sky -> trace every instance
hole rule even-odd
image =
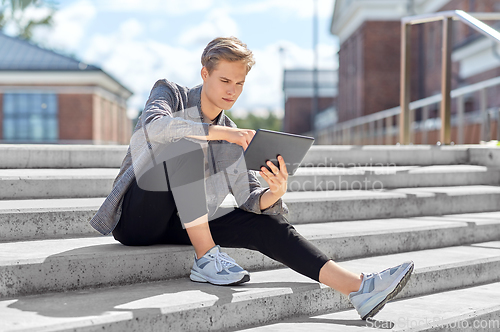
[[[57,10],[52,28],[40,28],[35,31],[34,40],[41,45],[69,54],[86,63],[97,65],[132,91],[134,95],[129,99],[129,116],[133,117],[143,108],[150,91],[156,80],[164,78],[184,86],[191,87],[202,83],[200,75],[201,66],[200,57],[206,44],[217,36],[236,36],[245,43],[254,53],[256,64],[248,74],[242,94],[232,109],[234,115],[243,116],[248,112],[265,116],[269,109],[280,117],[283,113],[282,70],[296,68],[313,69],[313,22],[314,0],[100,0],[55,0]],[[330,34],[329,29],[335,0],[318,0],[318,48],[320,69],[337,69],[337,64],[338,39]],[[43,14],[43,9],[35,9],[30,15],[35,16]]]

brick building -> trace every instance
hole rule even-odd
[[[331,33],[338,36],[340,41],[339,60],[339,89],[338,108],[339,122],[345,121],[391,108],[399,106],[400,76],[401,17],[450,10],[463,10],[467,12],[500,12],[500,0],[349,0],[336,0],[331,27]],[[500,56],[498,50],[493,43],[462,22],[453,21],[452,90],[491,78],[500,76]],[[411,76],[411,100],[417,100],[440,93],[441,83],[441,62],[442,22],[433,22],[413,26],[411,38],[412,51]],[[465,128],[465,143],[479,143],[480,125],[472,123]],[[465,96],[465,113],[477,111],[480,103],[478,93]],[[488,107],[500,106],[500,88],[496,87],[486,90]],[[439,117],[438,103],[430,107],[430,118]],[[438,130],[429,135],[428,143],[435,143],[438,138]],[[416,111],[416,121],[422,120],[422,109]],[[495,137],[496,121],[492,126],[491,136]],[[456,129],[452,129],[452,141],[457,139]],[[452,102],[452,114],[456,113],[456,102]],[[498,28],[498,22],[485,22]],[[417,133],[416,144],[421,141]]]
[[[69,57],[41,48],[21,39],[10,37],[0,33],[0,143],[63,143],[98,144],[129,144],[132,128],[132,121],[126,116],[127,100],[133,93],[98,67],[86,64]]]
[[[291,133],[300,134],[308,133],[312,131],[312,127],[313,119],[312,115],[314,90],[313,89],[313,71],[302,69],[288,69],[284,71],[283,89],[285,98],[285,109],[283,121],[283,131]],[[322,125],[327,121],[331,121],[327,124],[333,125],[336,121],[336,109],[334,104],[337,94],[337,72],[333,70],[318,70],[318,110],[317,119],[322,119]]]

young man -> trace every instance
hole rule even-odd
[[[299,234],[284,216],[289,211],[281,198],[287,190],[287,172],[284,158],[278,158],[280,169],[269,162],[269,169],[262,168],[260,174],[270,188],[262,188],[254,172],[241,166],[242,154],[255,134],[253,130],[239,129],[223,112],[230,109],[242,92],[246,76],[254,63],[252,52],[236,37],[213,39],[202,53],[202,85],[189,89],[165,80],[156,82],[132,136],[130,146],[110,194],[91,221],[92,226],[103,234],[113,233],[114,238],[125,245],[192,244],[196,252],[190,278],[197,282],[208,282],[218,285],[233,285],[250,281],[249,273],[226,254],[220,251],[220,246],[246,248],[258,251],[313,279],[329,286],[347,295],[362,318],[372,317],[401,290],[408,280],[413,269],[413,262],[407,262],[379,273],[357,275],[339,266]],[[220,205],[228,193],[233,193],[239,208],[223,210]]]

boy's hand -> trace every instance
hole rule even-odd
[[[230,129],[226,134],[226,141],[237,144],[243,147],[244,150],[246,150],[250,142],[253,138],[256,132],[255,130],[247,129],[231,128],[227,128]]]
[[[231,143],[237,144],[243,147],[245,151],[250,142],[253,138],[256,132],[255,130],[249,129],[245,129],[235,128],[220,126],[215,125],[210,127],[209,134],[206,138],[209,140],[225,140]]]
[[[266,165],[270,168],[272,172],[271,172],[265,167],[261,167],[261,171],[259,173],[268,184],[271,192],[278,197],[282,197],[287,190],[287,183],[288,175],[286,165],[282,156],[280,154],[278,157],[279,169],[270,161],[267,161]]]

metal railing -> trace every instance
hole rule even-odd
[[[443,20],[442,35],[442,61],[441,84],[441,99],[440,116],[441,120],[440,141],[444,144],[451,144],[451,66],[452,42],[453,38],[451,24],[453,20],[459,20],[463,22],[484,35],[500,43],[500,33],[480,20],[500,20],[500,13],[473,13],[469,14],[460,10],[456,10],[406,17],[402,18],[401,45],[401,79],[400,102],[400,144],[410,144],[410,72],[411,48],[410,41],[411,25]]]
[[[398,121],[394,121],[394,117],[399,117],[402,108],[398,106],[393,108],[343,122],[322,130],[318,131],[318,143],[335,144],[350,144],[354,141],[360,144],[361,140],[365,138],[377,144],[392,144],[392,138],[399,130],[397,125]],[[487,124],[492,119],[500,120],[500,107],[488,108],[486,101],[486,89],[498,86],[500,86],[500,76],[492,79],[487,80],[452,90],[450,94],[452,100],[457,99],[457,115],[452,123],[456,123],[458,128],[457,133],[457,143],[464,143],[464,126],[465,122],[472,123],[480,123],[484,129],[489,129]],[[442,125],[440,122],[436,124],[436,120],[440,120],[439,118],[433,119],[429,118],[429,107],[435,104],[441,103],[442,95],[438,94],[420,100],[414,101],[409,104],[411,126],[409,130],[411,136],[417,129],[425,134],[423,143],[426,143],[427,131],[439,129]],[[480,94],[479,110],[465,114],[464,106],[465,96],[470,95],[477,92]],[[422,122],[416,122],[415,111],[421,108],[423,109]],[[483,130],[483,140],[490,136],[487,130]],[[500,140],[500,130],[497,130],[497,139]]]
[[[486,89],[500,85],[500,77],[487,80],[449,91],[451,85],[443,84],[442,93],[409,103],[410,80],[409,71],[410,51],[408,35],[411,24],[423,23],[446,19],[447,23],[442,25],[447,35],[451,33],[448,18],[464,20],[469,25],[487,32],[487,36],[498,42],[500,41],[500,33],[482,22],[478,19],[489,20],[500,19],[500,13],[476,13],[468,14],[459,10],[407,17],[402,19],[403,31],[402,35],[401,88],[401,105],[396,107],[336,124],[331,127],[323,129],[317,132],[317,140],[319,144],[362,144],[368,140],[376,144],[394,144],[394,135],[399,136],[400,144],[409,144],[413,133],[419,129],[422,133],[422,143],[427,144],[427,131],[441,129],[440,141],[445,144],[450,144],[451,122],[457,125],[457,143],[464,143],[464,123],[480,123],[483,128],[482,140],[487,140],[490,119],[497,119],[497,139],[500,140],[500,108],[494,108],[488,109],[486,102]],[[465,114],[464,107],[464,97],[478,91],[480,95],[480,107],[478,111]],[[446,47],[443,57],[447,64],[443,68],[445,83],[449,82],[450,76],[449,65],[451,61],[451,47]],[[428,118],[430,105],[440,103],[441,117],[432,119]],[[457,99],[457,115],[452,119],[450,109],[451,99]],[[422,120],[419,124],[415,118],[416,110],[422,108]],[[442,95],[449,97],[443,100]],[[437,119],[441,123],[436,123]]]

